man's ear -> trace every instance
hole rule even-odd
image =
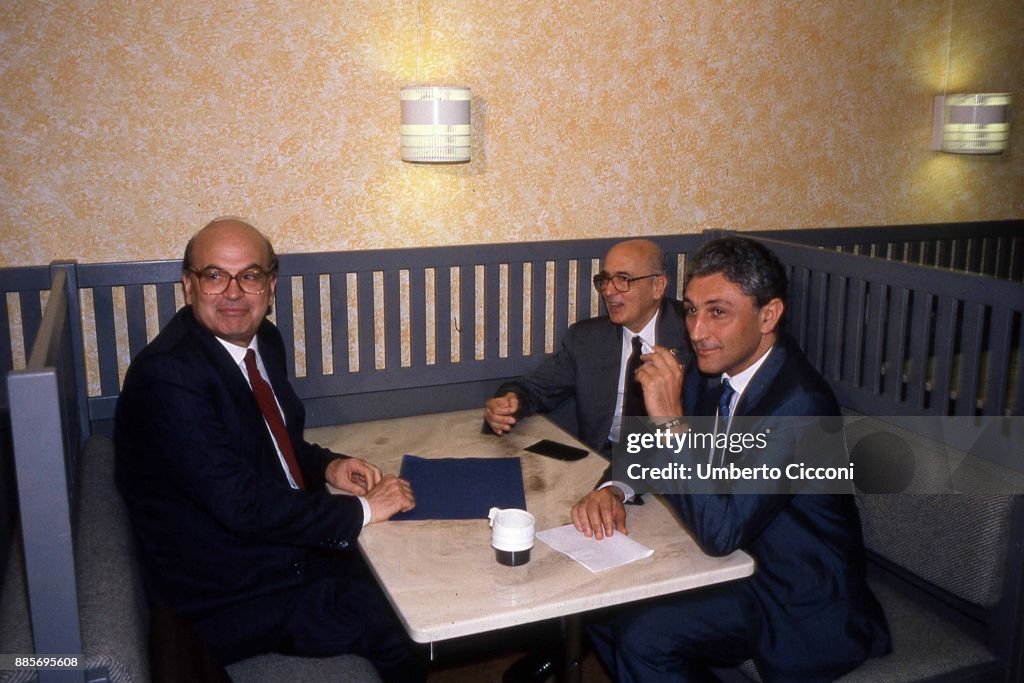
[[[759,312],[760,322],[760,330],[762,334],[768,334],[776,332],[783,316],[785,305],[781,299],[777,298],[773,298],[762,307]]]
[[[193,305],[192,296],[192,290],[193,280],[190,276],[190,273],[185,272],[182,277],[182,281],[184,297],[184,300],[187,305]]]
[[[659,300],[663,298],[667,289],[668,279],[666,275],[662,274],[654,278],[653,293],[655,298]]]

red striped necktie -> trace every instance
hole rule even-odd
[[[249,348],[246,353],[244,360],[252,389],[257,402],[294,480],[300,489],[305,490],[305,484],[282,416],[273,393],[272,387],[264,380],[257,367],[255,350]]]

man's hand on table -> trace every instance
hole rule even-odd
[[[387,520],[395,514],[411,510],[415,507],[415,499],[409,482],[393,475],[385,475],[376,486],[371,489],[365,496],[371,510],[370,524]]]
[[[494,397],[486,401],[484,415],[486,422],[495,433],[500,435],[511,431],[516,422],[515,415],[519,412],[520,404],[518,395],[513,392],[508,392],[502,396]]]
[[[325,474],[325,478],[330,485],[342,491],[356,495],[363,496],[381,481],[382,474],[379,468],[359,458],[338,458],[333,460],[328,464]]]
[[[586,536],[601,540],[606,537],[614,535],[616,531],[628,535],[626,524],[626,512],[621,491],[613,485],[592,491],[579,500],[573,507],[571,511],[572,520],[575,528]]]

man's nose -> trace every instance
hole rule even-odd
[[[702,321],[702,317],[699,313],[688,318],[687,323],[688,330],[691,340],[699,340],[705,338],[704,326]]]
[[[228,285],[223,294],[223,296],[233,299],[237,299],[242,298],[245,294],[236,278],[232,277],[229,281]]]

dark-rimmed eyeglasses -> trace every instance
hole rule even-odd
[[[624,293],[629,291],[631,282],[644,279],[661,276],[664,273],[655,273],[639,276],[630,276],[622,274],[617,274],[613,275],[606,272],[601,272],[593,277],[593,284],[598,293],[602,293],[610,281],[616,291]]]
[[[255,295],[262,294],[266,289],[270,280],[271,273],[258,267],[253,267],[232,275],[224,270],[213,267],[208,267],[201,270],[191,267],[187,269],[197,277],[200,290],[204,295],[220,295],[227,291],[233,279],[237,284],[243,293]]]

